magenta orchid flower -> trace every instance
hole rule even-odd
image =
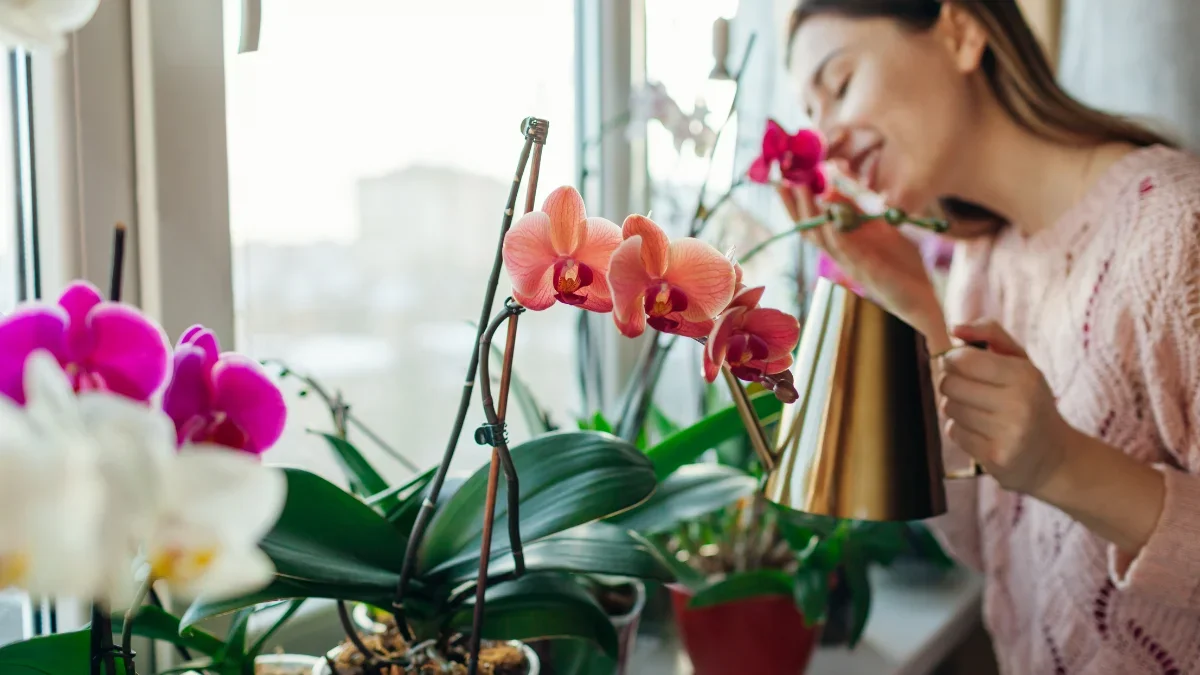
[[[194,326],[183,333],[175,352],[173,378],[164,395],[163,409],[174,422],[179,446],[189,443],[211,443],[258,455],[270,448],[281,436],[285,426],[287,411],[282,393],[258,363],[243,355],[230,352],[221,353],[216,335],[201,326]]]
[[[837,284],[845,287],[857,295],[864,296],[866,292],[861,285],[856,282],[842,271],[840,267],[826,253],[822,252],[818,254],[817,268],[816,273],[819,278],[825,278]]]
[[[170,356],[169,343],[162,329],[132,306],[105,301],[96,287],[86,282],[76,280],[66,288],[55,304],[31,303],[0,319],[0,393],[22,406],[26,402],[23,381],[25,362],[34,351],[42,349],[52,354],[66,373],[74,391],[99,390],[111,392],[139,401],[148,401],[160,390],[167,375]]]
[[[808,187],[815,196],[824,193],[829,183],[821,164],[825,154],[824,141],[820,134],[814,130],[802,129],[795,134],[790,134],[775,121],[769,119],[762,141],[762,153],[752,164],[746,176],[753,182],[765,184],[770,182],[772,168],[776,165],[780,167],[781,181],[785,186]]]
[[[563,186],[548,195],[541,211],[530,212],[521,218],[506,235],[503,247],[504,262],[513,284],[513,297],[529,310],[545,310],[557,301],[587,310],[604,313],[612,310],[612,301],[607,280],[610,256],[621,242],[621,230],[615,223],[599,217],[587,218],[583,199],[573,187]]]
[[[622,226],[623,241],[613,253],[608,277],[611,290],[614,320],[621,333],[628,337],[637,337],[643,333],[647,324],[661,332],[696,338],[706,336],[712,329],[713,319],[732,299],[735,283],[734,264],[710,245],[693,238],[682,238],[672,242],[655,222],[641,215],[630,215]]]
[[[718,319],[705,344],[703,370],[705,379],[711,383],[715,380],[723,365],[728,364],[736,377],[744,381],[759,382],[767,375],[774,375],[789,369],[793,361],[792,352],[799,341],[800,327],[797,318],[779,310],[759,307],[765,287],[747,287],[739,293]]]

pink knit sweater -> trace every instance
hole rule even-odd
[[[984,611],[1003,673],[1015,675],[1161,675],[1200,674],[1200,423],[1200,159],[1165,147],[1134,150],[1111,167],[1080,203],[1050,229],[1027,238],[1011,226],[990,239],[959,243],[947,288],[948,320],[997,319],[1025,348],[1054,391],[1060,412],[1071,425],[1161,470],[1166,476],[1166,504],[1155,532],[1134,561],[1122,560],[1115,548],[1054,507],[1000,488],[992,478],[947,481],[950,512],[932,522],[955,557],[987,574]],[[947,447],[947,467],[962,466],[962,451]]]

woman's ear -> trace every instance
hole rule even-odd
[[[987,33],[975,16],[961,6],[959,2],[948,2],[943,2],[936,28],[957,69],[964,74],[974,72],[980,68],[984,54],[988,46]]]

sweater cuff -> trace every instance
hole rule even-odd
[[[1110,577],[1118,589],[1135,594],[1148,596],[1163,604],[1192,609],[1200,607],[1200,504],[1200,478],[1163,465],[1153,467],[1163,473],[1165,480],[1165,493],[1163,509],[1158,522],[1148,541],[1138,553],[1132,557],[1122,552],[1114,545],[1108,544],[1108,561]]]

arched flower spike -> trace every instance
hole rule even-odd
[[[772,167],[779,166],[782,183],[786,186],[807,187],[816,195],[822,194],[828,186],[828,180],[821,166],[825,151],[824,142],[820,134],[813,130],[803,129],[791,135],[775,121],[769,119],[762,141],[762,153],[752,164],[746,176],[753,182],[764,184],[771,182]]]
[[[281,436],[285,425],[287,409],[281,392],[258,363],[243,355],[229,352],[220,353],[216,336],[201,326],[194,326],[184,333],[176,349],[173,379],[164,396],[163,409],[175,424],[179,446],[190,443],[206,443],[237,449],[257,456],[269,449]]]
[[[632,215],[623,222],[622,233],[625,239],[612,255],[609,282],[612,293],[614,320],[621,333],[628,337],[637,337],[643,333],[647,324],[661,332],[696,338],[706,336],[712,330],[713,319],[732,299],[735,282],[734,265],[712,246],[693,238],[684,238],[670,242],[660,226],[644,216]]]
[[[742,289],[720,316],[706,342],[704,352],[703,371],[706,381],[713,382],[726,362],[736,377],[744,381],[755,382],[761,381],[765,375],[774,375],[788,369],[793,364],[792,352],[799,340],[800,328],[798,319],[780,310],[758,307],[765,289],[761,286]]]
[[[609,259],[621,241],[621,230],[615,223],[599,217],[587,218],[583,199],[573,187],[563,186],[548,195],[541,211],[530,212],[521,218],[506,235],[503,247],[504,262],[513,284],[513,297],[529,310],[545,310],[557,301],[591,311],[608,312],[613,309],[608,283]]]
[[[38,349],[49,351],[65,372],[75,392],[99,390],[112,392],[139,401],[147,401],[159,391],[167,375],[170,353],[168,340],[160,327],[132,306],[105,301],[95,287],[80,280],[68,286],[55,304],[31,303],[0,319],[0,393],[22,405],[25,401],[23,375],[27,358]]]

